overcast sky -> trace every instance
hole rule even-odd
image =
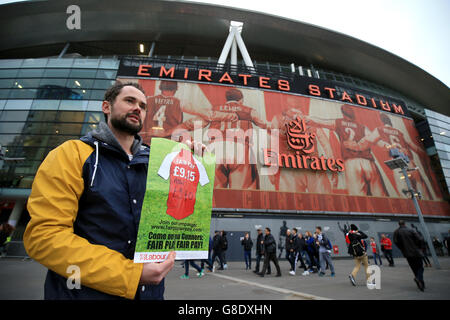
[[[423,69],[449,86],[450,80],[449,54],[450,50],[450,0],[225,0],[197,0],[195,1],[223,5],[268,13],[312,24],[343,33],[365,41],[382,48],[401,57]],[[0,4],[16,1],[8,1],[0,0]],[[73,5],[78,2],[74,0]]]
[[[312,24],[349,35],[384,49],[405,59],[423,69],[449,86],[450,80],[449,54],[450,50],[450,0],[307,0],[226,0],[196,0],[196,2],[202,2],[228,6],[272,14]]]

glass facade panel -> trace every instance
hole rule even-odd
[[[74,61],[73,68],[98,68],[100,60],[101,59],[77,59]]]
[[[57,110],[60,102],[60,100],[33,100],[33,102],[31,108],[31,109],[38,110]]]
[[[105,91],[105,89],[101,90],[91,90],[90,100],[102,100],[103,102]]]
[[[20,111],[4,111],[0,113],[0,122],[6,122],[4,121],[11,122],[23,122],[27,119],[28,115],[28,112]]]
[[[28,69],[20,69],[17,75],[18,78],[39,78],[43,76],[44,74],[44,70],[46,69],[35,68],[32,68]]]
[[[100,61],[99,68],[112,69],[118,69],[119,65],[119,60],[117,59],[103,59]]]
[[[109,70],[99,69],[97,72],[96,77],[98,78],[111,79],[115,79],[117,74],[117,70]]]
[[[72,67],[74,59],[66,58],[62,58],[60,59],[49,59],[48,62],[47,67],[53,67],[68,68]]]
[[[72,69],[69,76],[71,78],[95,78],[97,71],[98,70],[88,69]]]
[[[69,69],[62,69],[54,68],[52,69],[45,69],[44,77],[52,77],[67,78],[69,75],[71,70]]]
[[[68,79],[67,82],[67,87],[71,88],[75,88],[80,89],[78,88],[88,89],[92,88],[94,81],[93,79],[86,79],[76,78],[74,79]]]
[[[0,89],[0,99],[7,99],[9,96],[10,90],[8,89]]]
[[[0,68],[18,68],[22,66],[23,60],[21,59],[0,59]]]
[[[99,79],[95,80],[93,87],[94,89],[106,89],[113,85],[115,82],[115,80],[97,80]],[[103,90],[104,93],[105,90]]]
[[[38,89],[27,89],[23,88],[21,89],[11,89],[10,91],[9,98],[12,99],[32,99],[37,97]]]
[[[33,100],[21,100],[17,99],[19,100],[7,100],[7,101],[4,108],[6,110],[29,110],[31,107]],[[22,113],[25,111],[21,111]]]
[[[14,84],[14,79],[0,79],[0,88],[12,88]]]
[[[59,107],[59,110],[65,110],[82,111],[86,110],[88,105],[88,101],[86,100],[62,100]]]
[[[64,122],[77,122],[81,123],[84,122],[85,114],[85,112],[69,111],[61,111],[57,113],[56,117],[56,121],[59,122],[63,123]]]
[[[6,60],[0,60],[0,142],[9,157],[24,157],[24,161],[16,163],[4,163],[0,171],[0,187],[30,188],[36,171],[47,154],[57,146],[70,139],[76,139],[97,127],[98,123],[104,119],[101,107],[105,89],[114,83],[119,60],[80,59],[27,59],[10,61]]]
[[[0,69],[0,78],[16,78],[17,75],[19,71],[19,69]]]
[[[40,86],[51,85],[65,87],[68,80],[65,78],[45,78],[40,80]]]
[[[17,79],[17,80],[13,82],[13,87],[16,88],[21,88],[19,87],[26,88],[38,88],[40,83],[41,79],[37,78],[24,78],[22,79]]]
[[[49,59],[24,59],[21,68],[44,68],[47,66],[48,60]]]

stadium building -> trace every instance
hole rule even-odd
[[[370,236],[392,235],[400,218],[421,229],[415,208],[401,171],[389,168],[384,162],[391,160],[390,149],[398,148],[410,159],[408,175],[431,235],[442,240],[450,228],[450,92],[447,86],[420,68],[382,49],[346,35],[312,25],[271,15],[227,7],[179,1],[108,0],[90,1],[24,1],[0,6],[0,140],[1,147],[0,174],[0,220],[17,226],[7,250],[10,256],[26,256],[21,240],[29,215],[25,207],[36,171],[48,152],[66,140],[77,139],[96,127],[103,118],[101,106],[105,90],[117,80],[139,82],[146,91],[150,107],[142,134],[149,145],[152,137],[170,137],[180,130],[213,147],[222,162],[217,164],[213,204],[212,230],[227,230],[230,244],[227,256],[230,261],[243,258],[240,239],[247,230],[255,240],[257,228],[270,227],[282,249],[286,229],[295,227],[303,233],[320,225],[332,241],[335,256],[347,256],[344,234],[350,223],[355,223]]]

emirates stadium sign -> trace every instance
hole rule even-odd
[[[359,89],[348,87],[344,84],[337,84],[327,80],[289,74],[282,78],[278,78],[252,72],[234,72],[223,70],[219,68],[196,67],[195,69],[184,65],[182,61],[175,63],[164,63],[152,60],[136,60],[128,58],[122,58],[118,72],[118,77],[128,77],[159,79],[168,79],[211,83],[241,87],[250,87],[262,89],[322,98],[373,109],[388,112],[399,115],[409,117],[408,111],[404,102],[397,99],[384,96],[371,92]]]

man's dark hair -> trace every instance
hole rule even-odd
[[[123,87],[127,86],[131,86],[136,88],[141,91],[145,96],[146,94],[144,90],[138,83],[130,82],[122,82],[116,81],[111,87],[106,90],[104,97],[104,101],[108,101],[111,105],[115,102],[115,100],[120,93]],[[106,123],[108,120],[107,116],[108,115],[104,114],[105,120]]]
[[[358,229],[356,225],[355,224],[351,224],[350,229],[350,230],[355,231],[359,230]]]
[[[401,226],[405,226],[405,221],[403,220],[401,220],[397,223]]]
[[[265,228],[265,229],[270,232],[271,232],[271,229],[268,227]]]
[[[320,226],[316,226],[316,229],[320,229],[318,230],[322,231],[322,228]]]
[[[296,234],[298,230],[296,229],[298,228],[293,228],[293,232],[294,230]]]

